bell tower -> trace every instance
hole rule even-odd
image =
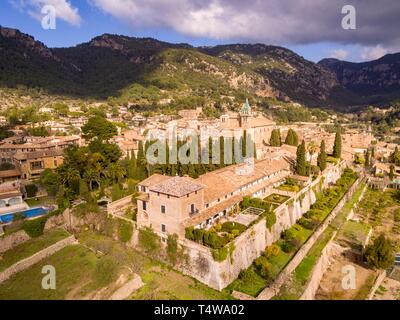
[[[239,114],[240,118],[240,127],[245,127],[247,126],[252,115],[251,108],[248,100],[247,98],[245,103],[244,103],[242,108]]]

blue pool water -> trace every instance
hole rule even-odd
[[[44,215],[48,213],[50,211],[42,207],[37,207],[39,208],[34,208],[26,210],[21,212],[13,213],[2,215],[0,217],[0,223],[9,223],[13,221],[15,213],[16,214],[21,213],[23,214],[25,218],[32,218]]]

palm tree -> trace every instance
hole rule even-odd
[[[312,141],[311,141],[307,148],[308,151],[310,155],[310,160],[311,160],[313,156],[318,150],[318,146],[316,142]]]
[[[112,180],[112,182],[117,182],[118,184],[125,175],[126,175],[126,171],[120,164],[116,163],[111,163],[107,168],[105,174],[106,177]]]

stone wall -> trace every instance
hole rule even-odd
[[[383,270],[378,276],[376,279],[374,284],[366,300],[372,300],[374,296],[376,291],[380,286],[384,280],[386,278],[387,274],[386,270]]]
[[[336,237],[337,232],[335,232],[331,239],[323,250],[320,257],[317,262],[312,271],[312,273],[306,288],[299,300],[313,300],[317,291],[319,287],[320,282],[324,274],[328,268],[331,264],[334,256],[341,253],[344,249],[331,241]]]
[[[14,248],[30,239],[29,235],[23,230],[21,230],[5,236],[1,237],[0,238],[0,253],[3,253],[9,250]]]
[[[310,279],[304,292],[300,298],[300,300],[313,300],[317,291],[319,287],[320,282],[324,274],[331,263],[333,256],[334,256],[343,252],[344,248],[334,243],[333,241],[337,233],[336,231],[322,252],[320,257],[317,262],[312,271]],[[367,186],[365,186],[360,196],[357,200],[352,209],[348,215],[346,220],[350,219],[354,213],[353,209],[356,208],[364,196]],[[354,193],[358,186],[354,188]],[[358,181],[361,183],[362,179]]]
[[[74,236],[69,237],[64,239],[31,256],[16,263],[2,272],[0,274],[0,283],[5,281],[17,273],[27,269],[33,265],[50,256],[64,248],[69,245],[71,245],[77,242]]]
[[[259,257],[266,246],[266,237],[265,233],[267,232],[265,219],[261,219],[260,221],[248,229],[236,238],[233,242],[233,252],[228,254],[228,257],[222,262],[215,261],[212,255],[211,249],[207,247],[186,239],[179,241],[184,248],[189,257],[189,263],[176,267],[184,273],[189,275],[217,290],[221,290],[230,284],[239,274],[241,270],[248,268],[257,257]]]
[[[294,256],[284,269],[278,276],[273,283],[264,289],[259,295],[256,299],[264,300],[268,300],[279,293],[281,286],[288,281],[291,274],[301,262],[318,239],[325,230],[341,210],[346,203],[353,195],[362,180],[358,179],[343,197],[332,211],[324,221]]]
[[[330,178],[324,178],[324,184],[320,186],[321,182],[321,177],[318,178],[305,188],[298,193],[293,201],[289,200],[282,204],[275,210],[277,220],[274,226],[269,231],[266,227],[266,221],[263,219],[245,231],[233,241],[235,249],[224,262],[218,262],[213,259],[211,250],[203,245],[184,239],[179,242],[185,249],[190,259],[188,264],[176,267],[184,273],[189,275],[217,290],[221,290],[227,286],[238,277],[240,271],[246,269],[252,264],[254,260],[260,256],[267,246],[271,245],[280,238],[281,232],[293,226],[299,218],[310,209],[310,207],[316,200],[316,195],[314,190],[320,191],[320,187],[333,183],[341,176],[342,168],[335,167],[325,172]],[[309,247],[305,247],[303,255],[309,250]],[[296,266],[303,259],[299,257]]]
[[[60,214],[58,215],[52,216],[47,220],[45,225],[44,230],[45,231],[58,227],[66,226],[65,225],[66,223],[64,214]]]
[[[132,195],[126,197],[110,203],[107,206],[107,213],[109,214],[118,215],[122,215],[124,214],[126,209],[133,206],[132,199]]]

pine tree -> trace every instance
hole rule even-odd
[[[342,128],[338,127],[335,137],[333,152],[333,157],[340,159],[341,158],[342,148],[341,130],[341,129]]]
[[[303,140],[301,144],[298,146],[297,150],[296,169],[296,173],[299,175],[303,176],[307,176],[307,171],[306,156],[306,152],[305,141]]]
[[[391,241],[388,237],[387,239],[383,233],[374,240],[372,244],[371,244],[366,247],[364,256],[365,256],[367,262],[373,267],[379,269],[387,269],[394,264],[394,254]]]
[[[327,158],[325,142],[326,141],[322,140],[320,148],[320,152],[317,159],[317,164],[321,171],[324,171],[326,168],[326,164]]]

